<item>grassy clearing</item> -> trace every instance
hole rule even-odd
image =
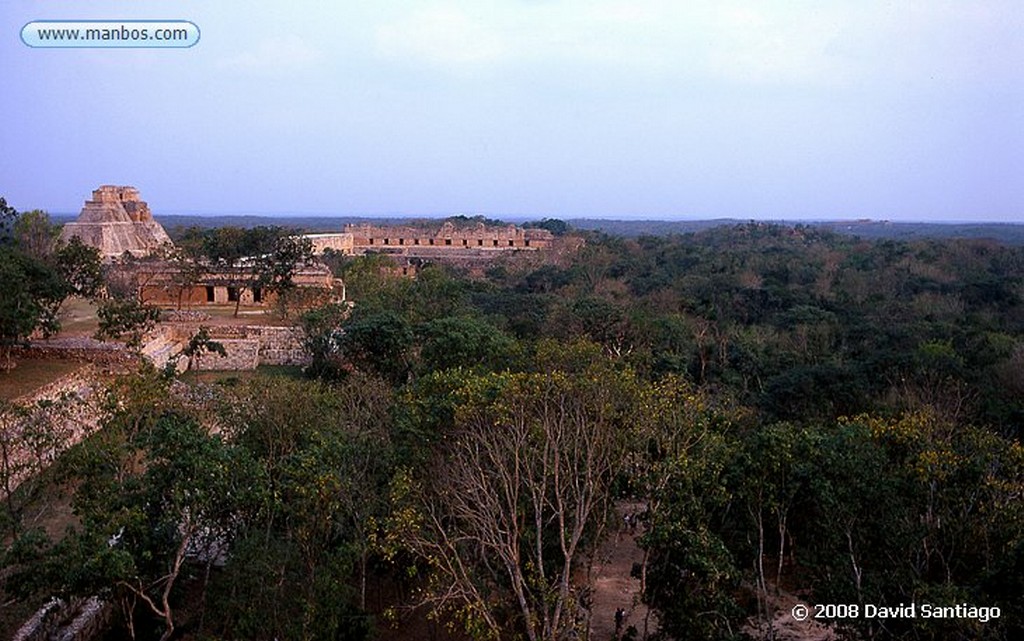
[[[91,336],[98,330],[98,322],[95,305],[91,300],[80,298],[71,298],[66,301],[60,310],[61,326],[60,336]]]
[[[254,370],[239,371],[233,370],[189,371],[182,374],[181,379],[188,383],[219,383],[228,385],[257,378],[274,378],[278,377],[300,379],[305,378],[300,366],[285,366],[263,365]]]
[[[83,367],[84,363],[66,360],[46,359],[26,359],[18,360],[16,366],[8,371],[0,371],[0,399],[7,400],[12,400],[35,390]]]
[[[204,313],[210,315],[210,321],[203,321],[208,324],[282,326],[299,324],[298,313],[292,313],[288,319],[283,319],[274,311],[261,308],[240,308],[237,317],[233,316],[236,308],[232,305],[193,305],[190,311]],[[183,307],[183,311],[187,309]]]

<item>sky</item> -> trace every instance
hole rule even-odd
[[[3,0],[0,4],[0,194],[17,208],[73,213],[100,184],[135,185],[156,214],[197,213],[437,216],[459,213],[514,217],[654,219],[851,219],[1024,222],[1024,8],[1019,0],[830,1],[580,0],[241,1],[231,0]],[[19,34],[30,20],[181,19],[198,24],[201,40],[188,49],[51,49],[26,47]]]

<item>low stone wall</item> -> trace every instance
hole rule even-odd
[[[216,369],[231,370],[253,369],[258,365],[306,365],[311,360],[304,347],[305,331],[300,327],[286,326],[238,325],[204,325],[207,329],[212,340],[223,344],[229,355],[226,359],[213,354],[204,354],[200,359],[200,369],[207,370]],[[198,329],[200,324],[192,323],[169,323],[164,326],[170,328],[178,342],[185,344]],[[258,347],[256,358],[256,365],[250,365],[249,355],[249,342],[255,342]],[[233,351],[237,351],[238,355],[233,355]]]
[[[98,369],[94,365],[90,364],[82,367],[26,394],[14,400],[24,406],[32,405],[39,401],[54,401],[66,395],[71,394],[84,398],[90,396],[96,386],[99,375]]]
[[[152,330],[146,337],[141,350],[142,355],[147,359],[158,369],[164,369],[170,360],[176,357],[186,347],[191,334],[184,334],[171,325],[161,324]],[[182,370],[183,366],[179,361],[178,370]]]
[[[222,356],[216,353],[205,353],[193,361],[193,368],[200,371],[221,370],[254,370],[259,364],[260,343],[253,339],[235,339],[213,338],[224,347],[226,354]]]
[[[6,481],[5,488],[0,489],[0,498],[6,499],[8,487],[12,493],[22,482],[45,469],[63,452],[96,430],[100,421],[103,391],[102,375],[90,364],[57,380],[15,400],[20,409],[13,409],[0,415],[7,456],[1,463],[0,472]]]
[[[20,628],[14,636],[12,641],[90,641],[97,638],[106,632],[110,626],[114,611],[112,606],[96,597],[90,597],[86,599],[78,599],[68,603],[58,599],[53,599]]]
[[[74,338],[32,341],[29,347],[16,348],[13,352],[14,358],[27,358],[69,360],[99,364],[124,364],[134,362],[138,357],[121,343],[96,341],[95,339],[81,337]]]

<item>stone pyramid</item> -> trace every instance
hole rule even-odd
[[[65,225],[62,230],[61,239],[66,241],[77,235],[83,243],[98,248],[103,257],[112,258],[122,256],[126,251],[137,257],[150,255],[163,245],[172,245],[171,240],[161,225],[154,220],[146,202],[140,200],[138,190],[129,186],[104,185],[93,191],[92,199],[86,201],[76,221]]]

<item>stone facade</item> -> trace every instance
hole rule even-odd
[[[40,472],[51,464],[66,450],[97,429],[100,421],[102,402],[103,376],[97,368],[88,364],[14,401],[26,411],[25,417],[4,416],[4,428],[9,449],[6,454],[13,473],[6,482],[12,492],[29,477]],[[45,426],[52,439],[47,445],[45,451],[39,451],[33,448],[29,439],[22,438],[27,425]],[[6,487],[0,494],[0,500],[7,500]]]
[[[105,185],[93,191],[92,199],[86,201],[77,220],[64,226],[61,233],[61,240],[67,241],[76,236],[84,243],[97,248],[103,257],[108,259],[120,256],[127,252],[136,256],[148,256],[163,246],[173,244],[160,224],[154,220],[146,202],[141,201],[138,190],[133,187]]]
[[[112,342],[104,342],[89,338],[80,337],[62,338],[43,340],[33,340],[29,347],[23,347],[15,348],[13,355],[17,358],[32,358],[79,361],[92,363],[105,366],[129,365],[137,362],[137,356],[120,343]]]
[[[256,339],[238,339],[216,338],[214,340],[222,345],[226,351],[224,356],[214,353],[204,354],[193,362],[193,369],[201,371],[223,370],[242,371],[255,370],[260,363],[260,341]]]
[[[303,236],[311,241],[314,253],[318,255],[322,254],[328,249],[341,254],[350,255],[354,253],[354,236],[350,233],[318,233],[316,234],[307,234]]]
[[[227,356],[204,352],[192,366],[199,370],[232,370],[239,371],[252,370],[261,365],[307,365],[310,359],[305,347],[305,332],[301,327],[246,325],[211,325],[203,323],[209,333],[212,340],[222,344]],[[178,369],[183,371],[189,363],[180,355],[199,328],[200,323],[164,323],[153,331],[143,348],[143,353],[158,369],[164,367],[171,359],[178,358]]]
[[[221,342],[225,340],[238,340],[240,349],[249,349],[240,343],[253,340],[258,346],[257,365],[308,365],[309,357],[305,349],[305,332],[301,327],[244,325],[223,325],[211,327],[210,332],[214,340]],[[212,367],[216,369],[232,369],[224,367]],[[214,355],[211,360],[218,358]]]
[[[422,255],[443,255],[448,252],[463,250],[473,250],[484,252],[515,250],[537,250],[550,248],[554,236],[546,229],[524,229],[512,225],[504,226],[487,226],[482,223],[467,227],[460,227],[446,221],[438,228],[403,226],[347,225],[345,231],[352,235],[355,254],[373,251],[396,252],[411,256]]]
[[[114,617],[115,607],[93,595],[92,597],[75,599],[69,603],[55,598],[45,605],[14,634],[13,641],[93,641],[106,633]]]
[[[169,262],[156,263],[130,266],[140,284],[140,298],[147,303],[164,307],[186,307],[210,305],[234,305],[237,301],[240,307],[272,307],[276,301],[275,294],[257,287],[247,287],[242,285],[250,279],[245,270],[228,268],[210,268],[190,286],[183,286],[179,277],[180,268]],[[325,265],[314,263],[297,269],[292,279],[296,286],[292,293],[298,307],[310,307],[332,300],[344,300],[344,288],[340,280],[335,278]]]

